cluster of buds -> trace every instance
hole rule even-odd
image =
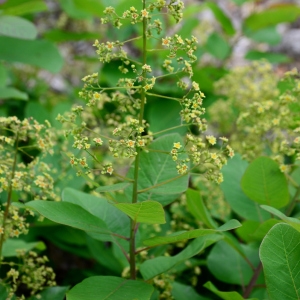
[[[122,49],[123,44],[118,41],[114,42],[99,43],[97,39],[93,45],[93,46],[97,48],[96,52],[99,56],[99,58],[100,62],[105,63],[109,63],[111,60],[116,59],[127,60],[127,53]]]
[[[119,157],[120,155],[124,157],[131,158],[137,155],[137,148],[142,148],[146,146],[150,139],[150,137],[148,136],[143,137],[142,134],[147,126],[145,119],[142,126],[140,125],[138,120],[133,118],[129,117],[126,122],[122,124],[118,127],[113,130],[112,134],[116,137],[120,137],[120,139],[109,139],[109,149],[113,154],[114,157]]]
[[[9,206],[8,211],[8,215],[5,222],[4,227],[0,225],[0,235],[4,235],[4,240],[5,240],[10,237],[12,238],[17,237],[22,234],[27,234],[28,232],[29,225],[26,221],[26,218],[28,214],[33,215],[32,211],[31,211],[27,209],[23,211],[18,208],[14,206]],[[0,224],[3,224],[4,212],[5,211],[0,211]]]
[[[200,91],[196,91],[193,96],[192,98],[188,98],[184,97],[181,102],[182,108],[181,112],[180,113],[183,120],[187,123],[192,123],[195,125],[197,125],[200,132],[206,131],[207,127],[206,122],[205,120],[200,118],[205,112],[205,110],[202,106],[202,102],[204,97],[205,97],[203,93]]]
[[[213,151],[209,148],[217,144],[217,140],[214,136],[210,135],[206,136],[206,139],[204,140],[200,137],[193,136],[192,134],[187,134],[186,138],[186,142],[185,149],[180,150],[183,146],[178,142],[174,143],[171,152],[172,159],[176,162],[176,167],[179,174],[183,174],[187,173],[189,166],[190,160],[194,166],[199,166],[201,170],[209,180],[215,181],[219,184],[223,181],[223,177],[220,171],[227,162],[228,157],[232,158],[234,156],[234,152],[232,148],[228,145],[228,139],[223,137],[218,138],[222,144],[220,150]],[[184,156],[181,160],[179,157],[180,154]]]
[[[39,292],[48,287],[56,286],[55,277],[55,273],[51,267],[46,266],[49,260],[46,256],[39,256],[35,251],[29,251],[27,254],[23,249],[18,251],[18,258],[21,260],[22,264],[17,264],[8,271],[6,275],[6,279],[10,284],[10,288],[7,300],[13,299],[14,294],[19,294],[23,292],[24,288],[29,291],[31,296],[35,296],[36,298],[40,298]],[[25,299],[24,295],[17,299]]]

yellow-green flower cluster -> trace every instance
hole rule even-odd
[[[193,164],[192,169],[197,168],[201,169],[201,173],[203,173],[207,179],[214,181],[219,184],[223,181],[223,177],[220,171],[227,162],[228,157],[232,158],[234,156],[234,152],[232,148],[227,144],[228,140],[225,138],[219,138],[221,145],[220,149],[212,149],[212,145],[213,146],[217,144],[217,139],[211,135],[207,135],[205,139],[195,136],[191,134],[187,134],[185,147],[181,150],[183,147],[180,142],[173,143],[173,147],[170,153],[173,159],[176,163],[176,167],[179,174],[184,174],[188,172],[190,160]],[[188,157],[182,158],[181,157],[185,156],[188,155]]]
[[[32,296],[40,297],[39,292],[48,287],[56,286],[55,277],[55,273],[51,267],[46,266],[49,260],[46,256],[38,256],[37,252],[30,251],[27,253],[23,250],[18,250],[18,257],[21,263],[17,264],[12,263],[13,267],[7,272],[5,280],[10,283],[10,288],[7,299],[12,299],[15,294],[21,294],[20,299],[25,299],[24,295],[21,295],[24,293],[24,289]]]
[[[300,159],[299,136],[300,121],[298,116],[299,104],[297,100],[299,96],[299,76],[296,70],[294,70],[285,75],[282,83],[274,74],[271,65],[265,62],[256,62],[246,67],[235,69],[216,84],[217,90],[229,98],[222,106],[218,100],[210,110],[213,121],[222,123],[223,116],[230,114],[232,116],[228,120],[231,124],[226,130],[230,137],[235,149],[242,154],[244,158],[251,160],[265,153],[266,151],[271,152],[272,158],[282,164],[280,168],[284,173],[291,169],[283,165],[286,156],[290,156],[290,161]],[[279,85],[286,86],[281,93],[277,86]],[[228,107],[232,107],[232,111],[228,110]],[[227,109],[222,113],[220,109]]]
[[[141,148],[145,147],[147,143],[151,140],[151,136],[147,136],[143,137],[142,134],[145,130],[148,125],[144,119],[142,127],[139,123],[139,120],[129,117],[128,117],[126,122],[122,124],[118,127],[113,130],[112,135],[121,139],[109,139],[109,149],[113,154],[114,157],[118,157],[120,156],[129,158],[133,157],[137,155],[137,148]]]
[[[4,227],[3,226],[4,210],[0,210],[0,236],[4,235],[4,239],[5,241],[8,237],[9,238],[19,237],[19,235],[26,234],[28,233],[29,223],[27,223],[26,218],[28,214],[32,215],[33,213],[29,210],[28,209],[24,210],[18,208],[14,206],[9,206],[8,211],[8,215],[5,222]]]

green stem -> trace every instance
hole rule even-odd
[[[136,221],[132,220],[131,219],[130,238],[130,278],[134,281],[136,278],[136,263],[135,245],[136,225]],[[139,171],[140,153],[141,153],[139,148],[137,148],[137,153],[134,166],[134,178],[132,198],[132,203],[136,203],[138,199],[138,177]],[[145,79],[146,75],[146,71],[143,71],[142,75],[144,79],[142,83],[141,92],[141,104],[139,116],[139,124],[142,128],[143,122],[144,111],[146,99],[146,95],[145,91],[143,87],[147,84]],[[147,20],[145,17],[143,20],[143,36],[142,63],[144,66],[147,62],[147,39],[146,35],[147,25]],[[146,6],[146,0],[143,0],[143,10]]]
[[[168,99],[177,101],[179,102],[183,100],[180,98],[176,98],[162,95],[158,94],[151,93],[147,93],[147,95],[154,96],[156,97]]]
[[[150,134],[152,135],[151,136],[152,136],[163,133],[176,129],[189,126],[194,125],[193,123],[188,123],[190,124],[183,124],[168,128],[168,129],[163,130]],[[150,136],[150,135],[146,135],[145,137],[146,137]]]
[[[6,221],[8,217],[9,212],[9,208],[11,204],[12,199],[12,181],[14,178],[16,169],[17,161],[18,146],[19,138],[19,133],[17,132],[15,145],[14,162],[13,160],[12,172],[8,190],[8,194],[7,198],[6,207],[4,212],[2,225],[3,233],[2,235],[1,233],[0,244],[0,266],[1,268],[2,256],[2,250],[5,237],[5,233]]]

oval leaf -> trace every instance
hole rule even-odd
[[[169,270],[178,264],[183,262],[192,257],[196,255],[203,250],[214,243],[222,239],[221,235],[212,234],[206,236],[200,237],[191,242],[185,249],[176,255],[171,257],[162,256],[154,258],[155,259],[150,259],[141,264],[140,271],[144,279],[148,280],[152,278]]]
[[[188,209],[193,216],[198,220],[202,222],[208,227],[212,229],[214,229],[217,227],[214,221],[211,217],[205,206],[200,193],[199,191],[188,189],[186,193],[187,201],[187,205]]]
[[[244,299],[241,295],[236,292],[223,292],[219,291],[210,281],[208,282],[206,282],[203,286],[210,290],[212,292],[217,295],[222,299],[227,300],[244,300]]]
[[[100,219],[90,213],[79,206],[71,203],[65,202],[54,202],[38,200],[27,202],[25,206],[33,209],[37,211],[42,215],[52,221],[57,223],[62,224],[83,230],[88,232],[92,232],[104,234],[110,234],[107,228],[105,223]]]
[[[117,277],[109,276],[94,276],[86,279],[81,282],[71,289],[66,295],[67,300],[102,300],[100,299],[113,300],[135,299],[142,300],[150,300],[153,290],[152,286],[141,281],[129,280]]]
[[[297,5],[280,5],[277,7],[272,7],[261,12],[252,14],[246,19],[244,23],[245,25],[253,30],[257,30],[265,27],[278,24],[284,22],[291,22],[297,19],[300,15],[300,7]]]
[[[132,219],[137,222],[141,223],[156,224],[162,224],[166,223],[164,210],[162,206],[159,202],[155,201],[143,201],[145,202],[135,203],[122,203],[114,204],[114,206],[126,214]]]
[[[298,231],[300,232],[300,220],[295,218],[289,217],[288,217],[280,211],[272,207],[264,205],[260,206],[265,210],[278,217],[283,220],[287,223],[293,227]]]
[[[27,94],[16,89],[11,87],[0,87],[0,99],[15,99],[24,100],[28,100],[28,96]]]
[[[27,20],[19,17],[13,16],[7,16],[3,15],[5,16],[0,16],[0,35],[23,39],[35,39],[37,35],[37,31],[35,25]]]
[[[277,163],[271,159],[267,157],[259,157],[252,162],[248,167],[243,177],[241,182],[241,186],[244,192],[249,198],[258,203],[263,204],[269,205],[273,207],[279,208],[284,206],[288,204],[289,200],[288,184],[284,174],[281,172]]]
[[[54,73],[58,72],[62,67],[63,63],[63,59],[60,54],[56,46],[50,42],[45,40],[25,40],[8,37],[0,36],[0,60],[5,60],[11,62],[18,62],[33,65],[47,70]]]
[[[300,266],[299,262],[300,250],[300,233],[287,224],[277,224],[271,229],[265,237],[260,247],[260,258],[262,262],[264,270],[265,278],[269,295],[272,300],[279,300],[286,299],[295,300],[300,299]]]
[[[241,224],[236,220],[231,220],[226,223],[217,229],[198,229],[185,232],[176,232],[167,236],[164,236],[160,237],[160,236],[148,239],[143,241],[143,244],[147,246],[152,247],[160,245],[174,243],[189,239],[197,238],[198,237],[219,232],[231,230],[241,226]]]
[[[242,159],[240,155],[236,154],[232,159],[228,161],[227,165],[223,167],[222,172],[225,181],[221,184],[221,188],[225,196],[226,201],[229,203],[233,211],[239,215],[246,219],[262,222],[270,218],[270,214],[261,209],[259,205],[247,197],[242,190],[240,183],[242,177],[246,169],[247,169],[248,163]]]
[[[103,192],[111,192],[116,191],[123,190],[131,184],[132,183],[124,182],[123,183],[119,183],[107,186],[102,186],[98,187],[95,191],[100,193]]]

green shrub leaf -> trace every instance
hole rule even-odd
[[[160,237],[156,237],[145,240],[143,242],[144,245],[152,247],[160,245],[174,243],[182,241],[187,239],[191,239],[219,232],[231,230],[240,227],[241,225],[238,221],[233,219],[224,224],[218,228],[216,229],[197,229],[184,232],[180,231],[181,232],[176,232],[167,236]]]
[[[69,202],[80,206],[86,211],[102,220],[110,231],[125,236],[129,235],[130,225],[130,221],[128,217],[113,205],[104,198],[98,197],[81,192],[70,188],[65,188],[62,195],[63,202]],[[93,234],[93,237],[98,237]]]
[[[132,219],[137,222],[141,223],[154,224],[162,224],[166,223],[164,210],[161,204],[156,201],[143,201],[145,202],[135,203],[122,203],[114,204],[115,207],[126,214]]]
[[[40,299],[47,300],[63,300],[65,299],[65,295],[69,288],[68,286],[56,286],[54,287],[50,287],[46,288],[39,293],[40,297],[40,298],[34,296],[28,299],[29,300],[36,300]]]
[[[144,300],[150,300],[152,294],[154,290],[152,286],[145,283],[141,281],[129,280],[117,277],[109,276],[95,276],[87,278],[80,283],[67,292],[66,296],[67,300],[98,300],[102,299],[113,300],[135,299]]]
[[[230,46],[227,42],[226,40],[216,33],[212,33],[208,38],[205,47],[208,52],[212,55],[218,59],[223,60],[229,56],[231,51],[231,47]]]
[[[17,254],[16,250],[23,250],[26,252],[31,250],[35,248],[39,248],[39,250],[44,250],[45,248],[45,244],[42,242],[28,242],[18,239],[6,239],[3,245],[2,252],[2,256],[5,257],[12,257],[17,256]]]
[[[245,59],[252,60],[260,60],[264,59],[270,62],[271,63],[286,63],[291,61],[291,59],[286,55],[279,53],[267,52],[263,52],[252,50],[246,53],[245,58]]]
[[[295,300],[300,299],[300,266],[299,262],[300,250],[300,233],[287,224],[276,224],[268,233],[265,237],[260,247],[260,258],[262,262],[268,291],[269,295],[272,300],[277,300],[288,299]]]
[[[27,20],[19,17],[2,15],[1,17],[0,15],[0,35],[23,39],[35,39],[37,35],[37,31],[35,25]]]
[[[288,217],[280,211],[272,207],[264,205],[261,205],[262,208],[267,211],[283,220],[287,223],[293,227],[298,231],[300,232],[300,220],[296,218]]]
[[[215,222],[214,221],[211,217],[206,207],[205,206],[200,193],[199,191],[188,189],[186,193],[187,201],[187,205],[188,209],[193,216],[198,220],[202,222],[209,228],[214,229],[217,227]]]
[[[281,172],[277,163],[271,159],[267,157],[259,157],[252,162],[248,167],[243,177],[241,182],[241,186],[244,192],[249,198],[258,203],[272,206],[278,208],[282,207],[288,204],[289,200],[289,196],[288,187],[287,181],[283,173]]]
[[[197,238],[193,241],[182,251],[178,254],[172,257],[160,256],[153,259],[150,259],[141,264],[140,271],[144,279],[148,280],[171,269],[178,264],[181,263],[194,256],[205,249],[205,248],[222,239],[221,235],[212,234],[204,236]]]
[[[172,159],[171,155],[169,154],[175,142],[180,142],[183,146],[183,141],[180,135],[175,133],[163,136],[155,140],[150,146],[150,152],[146,153],[142,152],[140,158],[140,167],[138,185],[138,191],[149,188],[152,188],[150,190],[139,194],[139,201],[152,200],[160,202],[164,206],[175,200],[179,195],[187,190],[189,176],[187,175],[174,180],[171,180],[178,176],[175,163]],[[132,187],[126,188],[126,195],[130,200],[132,196]],[[134,171],[132,167],[127,176],[129,178],[133,178]],[[183,158],[187,157],[183,154]],[[153,189],[153,186],[158,186]],[[161,184],[165,182],[168,183]]]
[[[5,60],[11,62],[18,62],[33,65],[47,70],[54,73],[59,72],[62,67],[63,63],[63,59],[55,45],[48,41],[44,40],[24,40],[15,38],[0,36],[0,59]],[[22,49],[22,51],[19,50]]]
[[[95,191],[100,193],[103,192],[111,192],[116,191],[123,190],[131,184],[132,183],[124,182],[120,182],[122,183],[112,184],[114,185],[104,186],[98,187]]]
[[[206,6],[212,11],[215,17],[222,27],[226,34],[231,35],[235,34],[235,30],[230,19],[226,15],[218,5],[212,2],[206,2]]]
[[[93,215],[81,207],[72,203],[64,202],[54,202],[38,200],[27,202],[26,206],[31,208],[35,210],[48,219],[54,222],[65,225],[80,229],[85,231],[109,235],[110,233],[104,221]]]
[[[210,271],[218,280],[231,284],[238,284],[244,286],[248,284],[253,274],[253,272],[250,266],[242,256],[233,248],[229,244],[224,241],[220,241],[214,245],[209,255],[208,254],[207,265]],[[259,263],[258,250],[259,249],[244,245],[241,245],[247,258],[251,262],[253,266],[257,266]]]
[[[11,87],[1,87],[0,85],[0,99],[15,99],[24,100],[28,100],[28,96],[27,94],[16,89]]]
[[[244,300],[244,299],[239,293],[235,292],[222,292],[217,289],[213,284],[213,283],[209,281],[210,282],[206,282],[203,286],[205,287],[218,296],[222,299],[227,300]]]
[[[252,14],[244,21],[245,26],[246,26],[254,30],[256,30],[273,25],[275,25],[284,22],[291,22],[297,19],[300,15],[300,7],[297,5],[279,5],[281,6],[274,7],[270,7],[270,8],[260,12]]]
[[[7,1],[5,4],[1,3],[1,8],[4,12],[4,14],[9,15],[23,15],[38,12],[46,11],[47,7],[46,3],[42,0],[36,0],[28,1],[17,0],[13,1]]]
[[[236,154],[233,158],[228,161],[227,165],[223,167],[222,172],[225,181],[221,184],[221,188],[225,196],[226,201],[230,204],[232,210],[242,217],[246,219],[251,220],[262,222],[270,218],[270,214],[265,211],[261,209],[259,205],[248,198],[244,193],[240,185],[241,179],[246,169],[247,169],[248,163],[242,159],[240,155]]]

